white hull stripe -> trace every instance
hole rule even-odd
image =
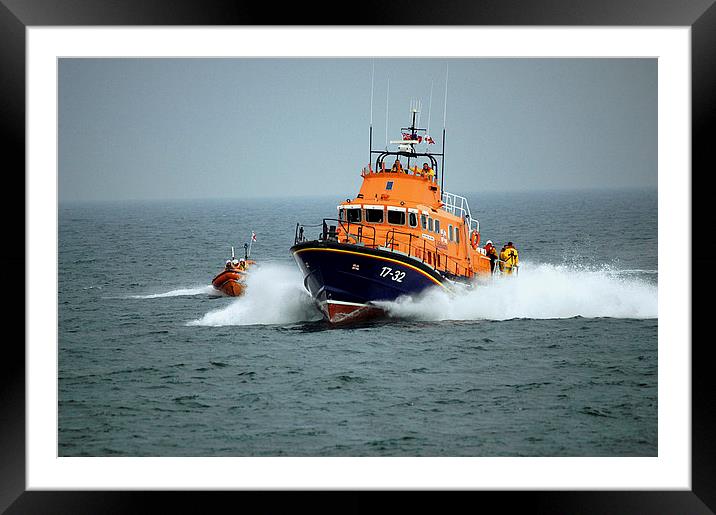
[[[330,304],[343,305],[352,306],[365,307],[369,307],[369,305],[368,304],[360,303],[356,303],[344,301],[330,300],[325,300],[327,301],[322,301],[321,304]]]

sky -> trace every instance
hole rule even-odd
[[[515,191],[610,188],[657,188],[657,59],[556,59],[552,58],[452,59],[252,58],[248,59],[64,58],[59,60],[59,155],[59,201],[271,197],[324,195],[355,196],[360,186],[360,171],[369,161],[369,129],[372,117],[374,150],[386,147],[386,126],[389,140],[400,139],[400,128],[409,125],[411,100],[422,101],[421,123],[437,141],[430,150],[441,152],[443,121],[446,127],[445,190],[460,194],[488,191]],[[445,103],[447,69],[447,110]]]

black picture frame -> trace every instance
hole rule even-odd
[[[695,239],[708,235],[712,219],[707,188],[695,186],[714,165],[711,136],[716,116],[716,7],[713,0],[459,0],[446,5],[422,1],[412,2],[410,11],[403,2],[367,2],[340,7],[341,15],[320,22],[329,25],[412,25],[691,26],[692,39],[692,235],[675,236],[676,250],[691,262],[694,272],[711,268],[714,243]],[[19,200],[19,206],[10,202],[1,203],[6,241],[11,242],[12,252],[2,252],[2,284],[14,293],[11,302],[15,309],[24,311],[25,301],[15,292],[24,291],[25,249],[25,226],[14,222],[24,210],[25,188],[25,28],[30,26],[145,25],[319,25],[317,13],[334,14],[336,5],[309,3],[282,4],[279,10],[267,4],[222,1],[158,0],[153,1],[67,0],[0,0],[0,117],[7,198]],[[25,491],[25,334],[5,337],[0,394],[0,509],[12,514],[39,513],[116,513],[156,511],[151,505],[161,505],[164,510],[208,512],[227,500],[238,509],[247,503],[259,503],[262,512],[271,512],[279,505],[299,506],[310,501],[312,510],[366,512],[384,502],[384,495],[373,492],[323,492],[319,504],[308,500],[308,492],[155,492]],[[710,357],[712,338],[698,332],[710,315],[707,293],[713,290],[713,276],[699,273],[697,282],[685,276],[692,286],[692,341],[672,343],[692,346],[692,488],[688,491],[585,491],[469,492],[430,496],[442,512],[457,511],[466,502],[474,508],[499,504],[502,511],[516,508],[533,513],[678,513],[703,514],[716,512],[716,427],[714,423],[716,387]],[[425,507],[427,492],[407,492],[398,497],[403,513],[415,506]],[[691,253],[686,236],[699,245],[699,253]]]

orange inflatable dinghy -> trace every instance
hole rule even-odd
[[[246,272],[234,268],[233,265],[227,265],[227,268],[221,272],[211,281],[214,288],[229,296],[240,296],[243,292],[245,288],[245,280]]]
[[[247,258],[235,259],[232,246],[232,258],[226,261],[225,267],[212,281],[212,286],[217,290],[229,296],[239,296],[243,294],[246,286],[245,284],[248,268],[256,262]]]

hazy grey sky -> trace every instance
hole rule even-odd
[[[408,125],[411,98],[423,100],[422,126],[427,124],[431,85],[430,132],[438,142],[430,148],[441,149],[446,59],[139,59],[60,59],[59,70],[59,200],[143,199],[313,195],[319,193],[354,196],[360,184],[359,170],[367,164],[372,62],[375,66],[373,121],[374,149],[385,147],[386,91],[390,83],[388,139],[399,139],[399,127]],[[656,59],[449,59],[445,189],[457,193],[502,190],[621,187],[657,187],[657,63]]]

